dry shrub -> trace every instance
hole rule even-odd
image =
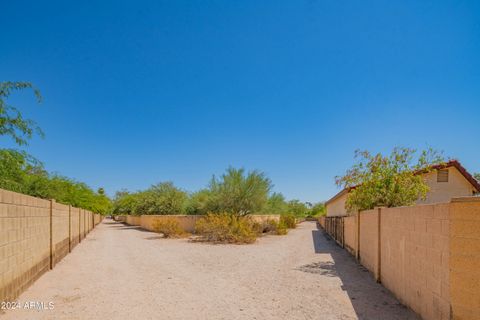
[[[155,232],[161,233],[163,234],[165,238],[178,238],[186,235],[186,233],[180,226],[178,222],[175,218],[167,218],[163,219],[156,219],[153,223],[153,228]]]
[[[230,214],[208,214],[196,222],[195,229],[201,240],[210,242],[221,243],[229,243],[246,244],[255,242],[257,235],[256,231],[254,228],[254,223],[247,217],[243,217]]]
[[[294,215],[290,214],[285,214],[280,216],[280,221],[279,223],[284,225],[287,228],[292,229],[296,228],[296,219]]]
[[[286,235],[288,232],[288,228],[286,224],[282,221],[280,221],[277,226],[276,233],[274,234],[281,235]]]
[[[264,231],[264,227],[263,223],[262,223],[255,221],[253,222],[252,223],[252,229],[258,237],[262,235]]]
[[[253,223],[253,227],[255,231],[258,235],[266,234],[285,235],[286,235],[288,231],[286,225],[273,219],[267,219],[267,220],[262,222],[262,223],[255,222]]]

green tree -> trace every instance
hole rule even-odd
[[[173,182],[164,182],[152,186],[147,190],[131,194],[127,194],[127,198],[116,202],[129,205],[125,208],[120,208],[116,209],[116,212],[122,211],[126,211],[131,214],[141,215],[156,214],[160,215],[177,214],[183,214],[185,211],[187,197],[187,193],[174,186]]]
[[[480,173],[475,173],[474,176],[474,178],[478,181],[480,181]]]
[[[203,189],[198,191],[191,194],[188,199],[186,209],[186,213],[192,215],[203,215],[208,213],[209,208],[209,204],[211,200],[211,191],[207,189]]]
[[[431,171],[431,166],[437,164],[443,163],[443,157],[437,152],[431,149],[420,152],[417,156],[416,150],[407,148],[395,148],[389,156],[384,156],[379,153],[374,155],[367,151],[356,151],[355,156],[357,163],[342,176],[336,177],[336,182],[339,186],[350,189],[346,203],[346,207],[350,211],[371,209],[378,206],[394,207],[412,205],[419,198],[424,199],[429,189],[421,174]]]
[[[152,186],[148,189],[140,194],[140,202],[137,208],[137,214],[184,214],[185,204],[187,198],[187,193],[174,186],[173,182],[163,182]]]
[[[269,193],[272,187],[270,179],[266,177],[264,173],[257,171],[253,171],[246,173],[244,169],[228,168],[226,172],[219,178],[213,177],[210,183],[209,188],[211,195],[208,206],[209,212],[224,213],[228,213],[241,216],[261,212],[268,200]]]
[[[25,119],[17,108],[7,103],[7,100],[12,93],[12,92],[27,89],[32,89],[38,102],[41,102],[42,98],[40,93],[30,82],[0,82],[0,135],[6,135],[12,137],[18,145],[26,145],[28,140],[36,133],[43,137],[43,132],[32,119]]]
[[[309,209],[306,204],[298,200],[292,200],[287,203],[288,207],[288,213],[292,214],[296,217],[304,217],[308,214],[309,210]]]
[[[266,204],[262,210],[263,215],[264,214],[283,214],[287,212],[288,210],[288,206],[284,196],[280,193],[274,193],[269,196]]]
[[[308,216],[315,217],[321,216],[326,214],[326,208],[324,203],[322,202],[318,202],[320,203],[313,204],[308,213]]]
[[[116,215],[123,215],[134,214],[139,204],[139,193],[131,193],[125,190],[117,191],[114,198],[113,203],[113,208],[112,213]]]
[[[11,149],[0,149],[0,188],[21,193],[28,193],[28,187],[29,175],[41,175],[46,174],[42,164],[38,160],[24,152]]]

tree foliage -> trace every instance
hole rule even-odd
[[[187,193],[174,186],[173,182],[163,182],[152,186],[146,190],[133,193],[126,191],[117,192],[114,201],[114,207],[113,214],[154,215],[182,214],[185,213],[185,209],[187,198]]]
[[[244,169],[228,168],[226,172],[219,178],[213,177],[209,185],[210,197],[208,205],[209,212],[228,213],[242,216],[262,211],[268,200],[269,193],[272,187],[271,181],[264,173],[257,171],[253,171],[246,173]]]
[[[210,209],[209,207],[211,202],[211,191],[208,189],[202,189],[198,191],[193,193],[189,197],[187,201],[186,210],[186,214],[193,215],[203,215],[208,213]]]
[[[0,188],[29,195],[46,199],[54,199],[59,202],[86,209],[96,213],[106,214],[110,212],[111,207],[111,203],[109,199],[106,195],[95,192],[85,184],[56,174],[49,174],[44,168],[42,163],[26,153],[21,151],[6,149],[0,149]]]
[[[404,148],[395,148],[389,156],[384,156],[379,153],[374,155],[367,151],[356,151],[355,156],[357,163],[342,176],[336,177],[336,182],[339,186],[350,189],[346,203],[346,207],[350,211],[371,209],[380,206],[392,207],[399,206],[412,205],[419,198],[424,199],[429,189],[421,174],[431,171],[431,166],[444,162],[442,155],[431,149],[426,150],[418,153],[414,149]]]
[[[35,96],[40,103],[42,99],[40,92],[29,82],[0,82],[0,135],[6,135],[11,137],[19,145],[26,145],[28,140],[36,133],[43,137],[43,132],[32,119],[25,119],[17,108],[7,103],[7,100],[13,92],[28,89],[32,89]]]
[[[118,215],[131,214],[137,215],[148,214],[189,214],[193,215],[218,214],[230,214],[240,216],[252,214],[290,214],[297,217],[316,216],[324,212],[323,202],[308,206],[298,200],[287,202],[282,194],[271,192],[272,184],[269,178],[263,173],[258,171],[247,172],[243,169],[228,168],[225,173],[218,178],[214,176],[207,188],[188,194],[174,186],[171,182],[158,184],[146,190],[132,193],[124,190],[117,192],[114,201],[113,213]]]

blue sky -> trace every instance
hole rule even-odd
[[[35,119],[46,133],[45,139],[34,138],[26,150],[43,161],[48,169],[86,182],[94,188],[102,186],[111,194],[122,188],[137,190],[160,181],[172,180],[181,188],[194,191],[206,185],[212,174],[221,174],[228,165],[263,170],[273,181],[276,189],[287,197],[310,201],[326,200],[337,191],[333,178],[352,165],[354,149],[388,152],[396,145],[418,148],[434,147],[459,160],[471,172],[480,172],[479,119],[480,115],[480,1],[140,1],[27,2],[8,1],[1,5],[0,81],[13,80],[32,81],[41,91],[45,99],[39,106],[29,92],[14,96],[10,101],[20,107],[26,115]],[[2,137],[0,147],[13,147],[12,143]]]

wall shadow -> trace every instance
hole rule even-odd
[[[380,284],[376,282],[373,276],[366,268],[359,264],[353,256],[344,249],[339,246],[323,229],[312,230],[312,238],[315,254],[326,254],[330,256],[332,261],[317,262],[299,267],[298,270],[319,275],[319,276],[338,277],[341,281],[341,287],[347,294],[356,313],[358,319],[372,320],[377,319],[381,320],[400,319],[420,319],[415,313],[405,306],[400,303],[388,290]]]

